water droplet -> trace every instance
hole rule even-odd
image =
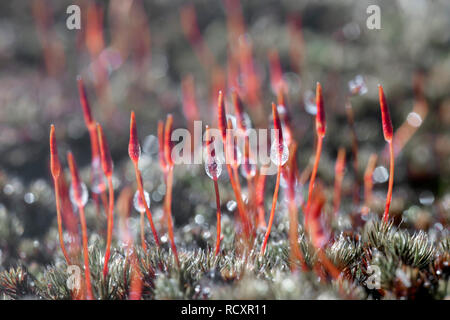
[[[215,157],[208,157],[210,158],[205,161],[205,170],[207,174],[211,179],[215,179],[219,178],[222,172],[222,164],[220,160],[219,162],[219,158]]]
[[[389,177],[389,174],[387,170],[384,166],[380,166],[376,168],[373,173],[373,180],[377,183],[383,183],[387,181]]]
[[[155,190],[152,194],[152,197],[153,201],[158,202],[160,202],[162,200],[163,196],[160,192],[156,191]]]
[[[29,192],[24,195],[24,200],[27,204],[31,204],[35,202],[35,197],[33,193]]]
[[[350,92],[354,95],[358,94],[359,95],[363,95],[367,93],[368,89],[364,79],[362,75],[357,75],[354,79],[350,80],[348,84]]]
[[[140,190],[137,190],[134,195],[133,202],[135,210],[139,212],[142,212],[146,211],[145,203],[144,203],[139,191]],[[147,206],[150,207],[150,197],[148,192],[144,190],[144,195]]]
[[[276,165],[284,165],[287,161],[289,157],[289,150],[287,144],[283,143],[282,145],[277,143],[272,143],[270,153],[270,157],[272,162]],[[280,158],[280,154],[281,152],[281,156]]]
[[[236,201],[232,200],[231,200],[227,202],[226,206],[228,211],[232,212],[236,209],[237,205]]]
[[[144,140],[142,149],[143,153],[148,155],[153,156],[157,155],[159,151],[159,147],[158,138],[154,135],[148,135]]]
[[[435,198],[432,192],[428,191],[423,191],[419,196],[419,202],[423,205],[432,205],[435,199]]]
[[[237,128],[237,123],[236,118],[235,116],[230,114],[226,114],[226,119],[228,123],[228,120],[231,120],[233,130],[235,128]]]
[[[277,105],[277,111],[280,117],[284,117],[286,115],[287,111],[285,105]]]
[[[211,235],[210,231],[206,230],[202,232],[202,236],[204,239],[208,239],[212,236]]]
[[[407,121],[410,125],[414,127],[418,127],[422,124],[422,120],[421,116],[418,113],[414,112],[410,112],[407,117]]]
[[[197,214],[194,219],[195,223],[201,225],[199,224],[203,224],[205,220],[203,215],[199,214]]]
[[[80,188],[79,192],[81,196],[80,203],[78,203],[78,199],[75,199],[74,192],[74,187],[72,183],[70,187],[69,196],[71,201],[74,206],[85,206],[88,200],[88,191],[86,185],[82,182],[80,182]]]
[[[305,109],[308,113],[312,115],[316,115],[317,113],[317,108],[315,98],[315,94],[310,90],[309,90],[305,92],[304,97],[304,101]]]
[[[13,194],[15,190],[13,186],[14,185],[8,184],[6,184],[3,189],[3,193],[4,191],[5,195],[9,195]]]
[[[101,166],[100,158],[96,157],[98,158],[96,158],[92,160],[91,171],[91,191],[96,194],[100,194],[106,190],[106,182]]]

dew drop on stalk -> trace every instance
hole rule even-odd
[[[422,119],[420,115],[419,114],[415,112],[412,112],[408,114],[407,119],[408,124],[414,127],[420,127],[422,123]]]
[[[374,170],[373,174],[373,178],[374,182],[379,183],[383,183],[387,181],[389,177],[389,174],[387,170],[384,166],[379,166]]]
[[[106,190],[106,183],[104,175],[101,166],[100,158],[96,158],[92,160],[91,173],[91,191],[96,194],[100,194]]]
[[[139,190],[137,190],[134,195],[133,200],[133,204],[136,211],[141,212],[145,212],[146,210],[144,202],[143,202],[139,192]],[[150,207],[150,197],[148,192],[144,190],[144,195],[147,206]]]
[[[354,79],[350,80],[348,84],[350,92],[355,95],[357,94],[359,95],[363,95],[367,93],[368,89],[364,79],[362,75],[357,75]]]
[[[313,91],[309,90],[305,92],[304,97],[304,101],[305,109],[308,113],[312,115],[316,115],[317,113],[317,109],[315,97],[315,93]]]
[[[287,161],[289,157],[289,150],[287,144],[283,143],[284,144],[279,144],[275,142],[276,143],[272,143],[270,152],[270,156],[271,160],[274,164],[278,166],[279,165],[283,166]],[[281,154],[281,159],[280,156],[280,152]]]
[[[235,128],[237,128],[237,121],[235,116],[230,114],[226,114],[226,118],[227,122],[229,120],[231,120],[233,130]]]
[[[283,105],[277,105],[277,111],[280,117],[282,117],[286,115],[286,107]]]
[[[219,178],[222,172],[222,163],[216,158],[211,157],[205,161],[205,170],[207,174],[211,179],[215,179]]]
[[[80,193],[81,197],[80,202],[79,204],[77,199],[75,199],[74,191],[74,187],[72,183],[71,185],[69,195],[71,201],[74,206],[78,206],[80,205],[84,207],[86,204],[88,200],[88,191],[86,185],[82,182],[80,182]]]
[[[227,209],[229,212],[233,212],[236,209],[237,205],[236,201],[232,200],[228,201],[226,205]]]

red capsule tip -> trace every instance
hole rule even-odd
[[[379,101],[381,110],[382,122],[383,131],[384,137],[386,141],[390,141],[392,140],[393,132],[393,128],[392,124],[389,110],[384,93],[382,85],[378,85],[379,93]]]
[[[169,114],[166,119],[164,135],[164,149],[165,161],[171,168],[174,164],[171,153],[172,149],[171,136],[173,124],[173,115]]]
[[[134,163],[137,163],[139,159],[141,150],[140,147],[138,139],[137,130],[134,111],[131,112],[130,123],[130,134],[128,150],[129,156]]]
[[[325,136],[326,129],[326,125],[324,108],[321,83],[317,82],[316,89],[316,105],[317,109],[316,118],[316,130],[318,135],[323,137],[324,136]]]
[[[57,147],[55,135],[55,128],[53,124],[51,125],[50,136],[50,165],[51,173],[54,179],[58,178],[60,174],[61,170],[61,165],[59,160]]]
[[[221,132],[223,140],[225,141],[226,137],[226,126],[227,128],[226,121],[226,115],[225,106],[224,102],[223,95],[222,91],[219,91],[218,100],[218,123],[219,129]]]
[[[113,171],[113,165],[112,161],[108,144],[103,132],[102,126],[98,123],[97,124],[97,131],[99,139],[100,148],[101,162],[104,173],[107,177],[111,176]]]
[[[274,129],[277,130],[278,130],[278,141],[279,145],[282,145],[283,143],[283,138],[281,122],[279,116],[276,104],[272,102],[272,113],[274,125]]]
[[[77,77],[78,88],[80,97],[80,102],[82,107],[84,119],[87,127],[88,127],[93,124],[93,117],[92,117],[90,105],[87,96],[86,91],[82,77],[79,74]]]

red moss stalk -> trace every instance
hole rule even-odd
[[[372,200],[373,177],[373,174],[376,164],[378,156],[375,153],[370,156],[364,175],[364,206],[362,209],[362,214],[364,215],[369,213],[370,207]]]
[[[107,241],[104,261],[104,265],[103,274],[106,279],[108,272],[108,266],[110,255],[112,236],[114,221],[114,192],[112,180],[113,165],[108,144],[104,135],[101,125],[97,123],[97,128],[100,145],[100,151],[102,168],[105,175],[107,177],[109,193],[109,207],[107,221]]]
[[[257,224],[259,228],[261,228],[265,229],[266,227],[265,216],[264,199],[264,195],[267,175],[263,172],[264,168],[263,168],[257,179],[256,192],[257,215]]]
[[[52,123],[50,133],[50,166],[51,172],[53,179],[55,191],[55,195],[57,215],[57,219],[59,238],[61,248],[66,261],[67,265],[71,265],[70,259],[65,247],[64,242],[62,226],[61,206],[60,193],[59,179],[61,171],[61,165],[59,160],[57,147],[55,135],[55,128]]]
[[[144,205],[147,217],[150,223],[151,228],[156,245],[159,247],[160,244],[157,232],[153,222],[152,215],[145,198],[141,173],[138,167],[138,163],[141,151],[138,139],[135,115],[134,111],[132,111],[130,119],[130,135],[128,151],[130,159],[131,159],[134,165],[135,174],[137,183],[138,191]]]
[[[292,271],[296,269],[295,262],[297,260],[301,263],[303,271],[307,270],[306,264],[304,260],[303,255],[299,247],[298,240],[298,210],[296,200],[296,192],[295,187],[297,179],[296,177],[297,173],[297,153],[298,145],[294,142],[291,147],[290,155],[288,165],[285,169],[288,185],[287,191],[288,197],[289,223],[289,238],[290,246],[291,268]]]
[[[335,216],[337,217],[340,205],[341,199],[341,190],[344,173],[345,165],[345,160],[346,152],[344,148],[340,148],[338,152],[337,158],[335,166],[335,179],[334,192],[333,203]]]
[[[309,213],[311,198],[314,186],[316,176],[321,155],[323,138],[324,138],[326,130],[326,126],[324,109],[322,92],[322,88],[319,82],[317,82],[316,91],[316,103],[317,109],[315,125],[316,124],[317,143],[315,160],[310,180],[305,214],[305,224],[307,220],[306,217]]]
[[[246,174],[247,186],[249,191],[248,196],[248,210],[254,210],[254,204],[256,196],[256,188],[252,182],[256,173],[256,172],[252,174],[251,170],[256,170],[256,168],[252,168],[252,165],[250,161],[251,157],[249,136],[247,132],[247,125],[245,122],[244,114],[244,110],[242,102],[237,92],[234,89],[232,92],[232,100],[234,107],[236,117],[237,127],[239,131],[239,135],[243,135],[245,140],[244,139],[243,167]],[[256,224],[258,224],[251,220],[251,225],[253,229]],[[253,220],[258,220],[257,217],[252,216]]]
[[[221,221],[220,198],[220,194],[219,192],[217,170],[214,166],[216,154],[214,147],[214,140],[210,136],[209,128],[210,127],[206,126],[206,149],[208,158],[207,163],[211,165],[210,171],[214,185],[216,201],[216,213],[217,219],[216,226],[217,230],[216,232],[217,236],[216,238],[215,255],[217,256],[220,251],[221,233]]]
[[[269,221],[267,229],[261,249],[260,254],[264,255],[273,222],[278,196],[279,187],[282,167],[281,162],[282,155],[283,151],[283,136],[282,131],[281,124],[278,113],[275,103],[272,103],[272,112],[274,124],[274,130],[279,133],[275,138],[274,143],[278,143],[278,151],[279,149],[278,156],[279,158],[278,163],[277,176],[275,188],[273,196],[271,212],[270,211]]]
[[[67,157],[72,180],[72,191],[74,199],[79,211],[82,234],[82,239],[84,260],[85,272],[86,291],[86,296],[88,300],[92,300],[94,298],[92,290],[90,275],[88,243],[87,230],[84,209],[84,205],[82,192],[82,183],[80,179],[77,166],[72,153],[70,151]]]
[[[180,264],[176,246],[174,237],[173,224],[172,212],[171,207],[172,200],[173,178],[173,172],[174,162],[171,155],[172,149],[171,137],[173,124],[173,118],[171,114],[169,114],[166,120],[164,134],[164,150],[165,160],[167,164],[168,168],[168,172],[166,186],[166,194],[164,203],[164,207],[167,220],[167,224],[169,237],[171,243],[171,247],[175,257],[178,267]]]
[[[247,240],[249,239],[250,231],[244,204],[242,199],[242,195],[238,187],[234,177],[233,171],[228,158],[227,146],[228,144],[228,137],[226,132],[227,128],[227,123],[226,119],[225,106],[222,91],[219,91],[218,100],[218,126],[222,136],[222,140],[225,147],[226,166],[232,188],[234,192],[236,199],[239,214],[243,228],[245,236]]]
[[[122,241],[126,244],[127,250],[127,254],[126,261],[128,261],[128,255],[130,255],[131,266],[130,283],[130,300],[140,300],[142,292],[142,272],[139,266],[138,259],[135,251],[133,248],[133,241],[132,237],[128,228],[128,219],[130,215],[131,210],[131,206],[133,195],[132,188],[128,186],[123,189],[118,198],[117,204],[119,215],[119,226],[121,230]],[[144,214],[141,214],[142,219]]]
[[[392,140],[393,132],[393,128],[390,115],[388,106],[385,97],[382,86],[379,84],[379,100],[381,112],[383,132],[385,141],[389,143],[390,159],[390,170],[388,191],[387,193],[385,209],[383,217],[383,221],[387,224],[389,217],[389,211],[392,198],[393,185],[394,173],[394,150]]]
[[[329,260],[324,251],[324,246],[327,241],[327,236],[321,222],[320,218],[322,213],[322,209],[326,199],[321,186],[319,185],[313,192],[311,200],[310,214],[308,216],[309,221],[307,225],[307,231],[311,238],[312,243],[318,254],[319,260],[328,272],[334,279],[338,279],[340,275],[339,271],[333,263]]]
[[[100,154],[99,139],[96,127],[95,121],[92,115],[91,110],[84,83],[82,77],[78,75],[77,79],[78,87],[80,98],[80,102],[82,107],[83,115],[86,127],[89,133],[91,145],[91,183],[102,183],[99,181],[95,181],[101,173],[99,171]],[[108,211],[108,205],[105,192],[104,190],[100,193],[100,197],[103,202],[104,209]],[[94,193],[93,197],[99,209],[99,204],[98,195]],[[103,185],[100,187],[103,189]]]
[[[147,251],[147,247],[145,239],[145,219],[144,215],[145,211],[140,211],[140,231],[141,245],[145,253]]]

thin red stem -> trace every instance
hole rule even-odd
[[[308,197],[306,207],[305,215],[307,215],[309,211],[312,193],[313,191],[315,180],[317,172],[321,154],[322,148],[323,136],[319,135],[318,134],[318,139],[317,144],[316,153],[314,165],[310,180],[308,193]],[[305,221],[307,220],[306,218]]]
[[[141,211],[140,214],[140,229],[141,245],[145,253],[146,250],[147,252],[147,246],[145,240],[145,228],[144,230],[145,224],[144,215],[145,211]]]
[[[246,216],[244,204],[242,200],[242,196],[239,190],[236,185],[232,169],[230,164],[226,162],[226,166],[230,181],[232,188],[234,192],[237,204],[239,214],[243,227],[244,233],[247,239],[248,239],[249,232],[249,228]]]
[[[269,221],[268,225],[263,244],[261,248],[261,250],[260,255],[264,255],[267,243],[271,230],[272,225],[273,223],[274,215],[278,197],[279,185],[280,184],[281,170],[282,167],[279,164],[277,172],[277,176],[275,188],[272,202],[272,206],[270,214]]]
[[[169,169],[167,179],[166,192],[165,203],[164,205],[166,213],[168,229],[169,238],[171,243],[171,247],[175,257],[178,266],[180,266],[180,264],[176,246],[174,236],[173,226],[173,222],[171,208],[172,195],[173,179],[173,167],[169,167]]]
[[[59,192],[59,185],[57,177],[54,181],[55,195],[56,201],[57,217],[58,229],[60,245],[67,264],[67,265],[71,265],[70,259],[65,247],[64,243],[62,226],[61,207]]]
[[[218,184],[217,179],[213,179],[214,183],[215,193],[216,197],[216,201],[217,213],[216,211],[217,219],[217,234],[215,252],[216,257],[220,251],[221,231],[221,218],[220,201],[220,197]]]
[[[151,212],[146,201],[144,192],[140,170],[139,171],[137,162],[134,162],[135,173],[136,177],[137,184],[140,197],[141,198],[144,205],[147,217],[150,223],[151,228],[155,241],[156,244],[159,248],[160,244],[156,229],[154,225]]]
[[[389,182],[388,191],[386,199],[386,204],[383,219],[384,222],[387,223],[389,218],[389,211],[392,198],[393,185],[394,179],[394,158],[395,158],[394,154],[394,150],[393,146],[392,139],[388,141],[389,145],[390,157],[390,169]]]
[[[80,220],[82,233],[83,253],[84,257],[85,275],[87,298],[88,300],[92,300],[94,296],[93,295],[91,282],[90,275],[89,261],[88,244],[87,231],[85,215],[84,211],[84,207],[81,205],[78,206],[80,216]]]
[[[107,222],[107,242],[104,261],[103,275],[105,279],[108,273],[108,266],[110,255],[111,244],[112,238],[112,234],[114,222],[114,216],[113,218],[114,210],[114,190],[113,188],[112,177],[110,176],[107,177],[108,182],[109,196],[109,208]]]

